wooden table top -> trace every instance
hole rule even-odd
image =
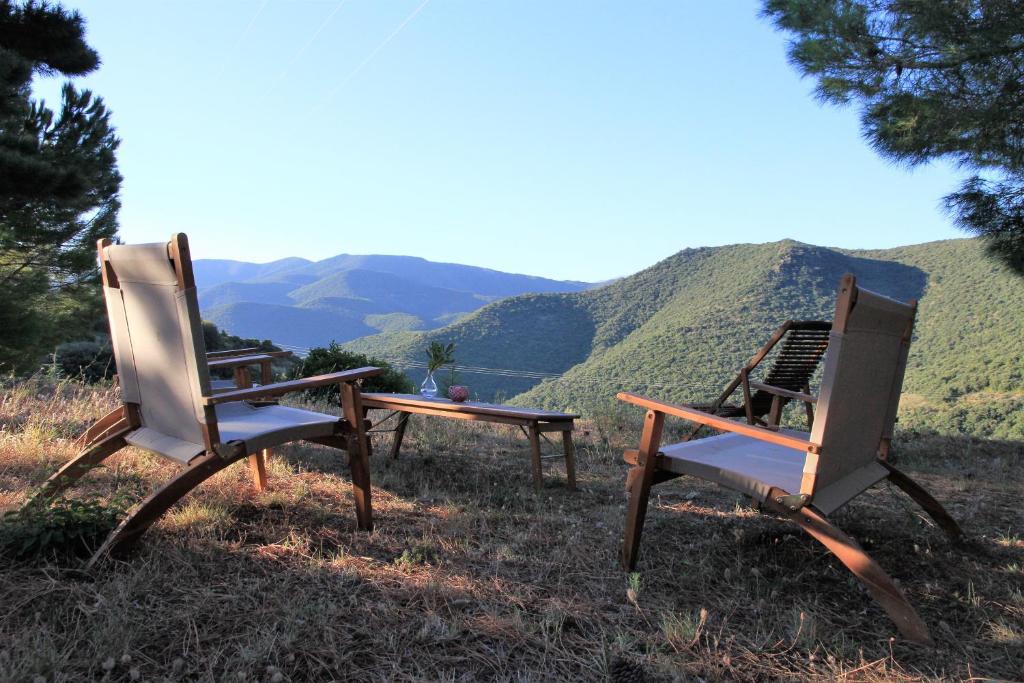
[[[572,421],[579,418],[579,415],[552,411],[469,401],[459,403],[443,398],[427,398],[420,395],[409,394],[375,393],[361,393],[363,405],[370,408],[383,408],[415,413],[417,408],[437,411],[514,418],[544,422],[553,422]]]

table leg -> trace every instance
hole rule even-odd
[[[403,412],[399,412],[398,423],[395,430],[389,458],[394,459],[398,459],[399,453],[403,440],[406,427],[411,414]]]
[[[537,423],[532,423],[529,428],[528,432],[531,448],[534,487],[537,492],[542,491],[543,485],[541,462],[540,437]]]
[[[562,433],[563,444],[567,477],[567,489],[573,492],[576,488],[575,465],[575,448],[573,443],[571,430],[564,430]]]

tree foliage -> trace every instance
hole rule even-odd
[[[973,173],[958,190],[944,197],[944,204],[960,228],[985,238],[990,253],[1024,274],[1024,0],[765,0],[762,13],[791,36],[789,59],[803,74],[817,79],[816,93],[823,101],[838,105],[859,104],[864,138],[883,156],[913,166],[945,157]]]
[[[110,114],[101,99],[66,82],[60,106],[54,111],[30,96],[33,76],[84,76],[99,67],[99,56],[85,43],[83,18],[56,5],[31,1],[22,4],[0,0],[0,169],[0,292],[0,368],[27,369],[46,350],[39,348],[74,336],[89,336],[101,310],[94,250],[97,239],[116,236],[121,178],[115,156],[119,142],[110,123]]]
[[[409,393],[413,391],[413,385],[405,375],[385,362],[362,354],[347,351],[334,341],[327,347],[319,347],[311,349],[308,355],[289,372],[290,378],[295,379],[314,376],[370,366],[382,368],[384,372],[379,376],[364,379],[361,390],[370,392]],[[304,392],[315,400],[329,400],[336,403],[341,395],[337,384]]]

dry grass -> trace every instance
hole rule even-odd
[[[273,681],[338,680],[608,680],[611,670],[644,672],[648,680],[922,680],[1024,677],[1024,514],[1021,510],[1023,445],[930,437],[901,445],[902,462],[946,504],[973,540],[968,549],[953,548],[910,502],[885,486],[834,516],[902,585],[937,639],[934,650],[890,639],[894,626],[843,569],[793,527],[757,513],[731,492],[688,480],[655,488],[638,575],[627,576],[618,569],[617,554],[624,512],[622,449],[639,434],[619,416],[588,421],[578,437],[580,492],[568,494],[560,461],[548,461],[544,493],[531,492],[526,441],[511,428],[415,418],[402,460],[386,460],[387,435],[379,435],[373,465],[375,533],[357,533],[347,468],[337,452],[315,446],[285,447],[270,465],[271,491],[254,493],[242,464],[209,481],[151,530],[134,556],[87,576],[73,567],[0,561],[0,681],[230,680]],[[16,505],[73,451],[72,437],[115,402],[112,392],[67,384],[28,383],[4,388],[0,410],[0,505]],[[129,449],[89,476],[79,489],[140,495],[171,475],[172,468],[160,459]]]

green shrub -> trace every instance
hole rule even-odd
[[[291,379],[304,378],[368,366],[381,367],[384,371],[381,375],[364,380],[362,390],[369,392],[410,393],[415,390],[407,376],[386,363],[364,355],[345,351],[339,344],[332,342],[329,347],[319,347],[311,349],[309,355],[289,373]],[[339,401],[339,389],[337,384],[305,392],[311,399]]]
[[[270,340],[260,340],[253,338],[244,338],[230,334],[220,329],[213,323],[209,321],[203,321],[202,326],[205,347],[207,352],[243,349],[258,349],[252,353],[282,351],[279,347],[274,345]],[[297,365],[297,361],[292,357],[275,358],[272,363],[272,375],[276,378],[290,374],[291,370]],[[232,379],[234,370],[228,368],[211,369],[211,376],[215,379]],[[249,373],[251,382],[256,383],[261,382],[261,369],[257,366],[249,366]]]
[[[260,340],[253,338],[243,338],[229,333],[220,329],[213,322],[203,320],[202,324],[204,343],[207,352],[248,348],[258,348],[263,351],[274,351],[281,350],[269,340]]]
[[[54,557],[58,559],[87,556],[93,553],[117,524],[127,507],[122,498],[116,498],[105,505],[96,499],[72,499],[60,498],[50,502],[29,502],[20,509],[7,512],[0,520],[0,555],[22,560],[43,557]]]
[[[88,383],[93,383],[103,379],[111,379],[116,372],[112,349],[109,340],[67,342],[58,346],[52,358],[53,366],[59,377],[83,380]]]

